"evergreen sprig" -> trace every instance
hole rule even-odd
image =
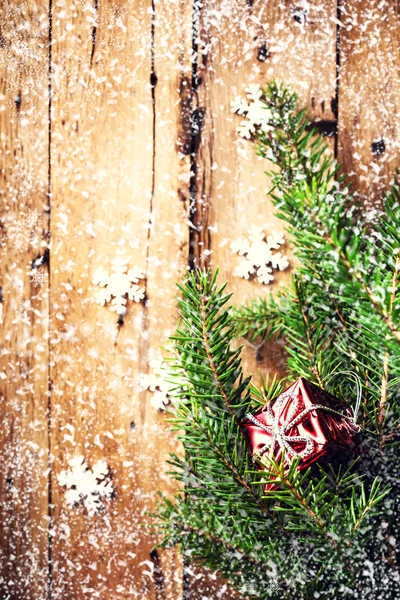
[[[276,166],[269,176],[272,182],[271,196],[282,219],[286,222],[299,263],[290,286],[274,297],[261,298],[244,307],[229,308],[230,295],[217,285],[217,275],[195,269],[180,286],[180,323],[173,338],[174,350],[169,364],[176,385],[170,419],[183,447],[183,456],[171,456],[171,474],[182,483],[181,492],[172,500],[162,496],[155,521],[163,537],[162,545],[179,544],[186,556],[222,573],[247,599],[287,598],[397,598],[400,594],[400,556],[397,530],[400,484],[400,408],[398,400],[400,377],[400,302],[397,294],[400,265],[400,185],[396,177],[374,220],[367,220],[357,205],[325,142],[311,126],[305,111],[298,109],[297,96],[274,82],[265,88],[263,100],[271,115],[271,130],[255,133],[257,152]],[[234,339],[239,335],[267,340],[277,335],[286,342],[288,377],[304,376],[354,406],[356,396],[353,374],[361,381],[362,397],[360,416],[363,442],[358,460],[343,456],[340,464],[323,462],[301,471],[297,460],[288,469],[283,460],[267,459],[254,465],[241,426],[247,412],[252,412],[278,394],[286,383],[267,379],[259,391],[242,374],[240,351]]]
[[[397,383],[400,373],[399,352],[400,330],[398,287],[400,263],[400,185],[397,177],[384,200],[382,212],[377,211],[376,222],[368,223],[350,193],[344,177],[337,177],[338,167],[327,155],[330,149],[313,128],[308,131],[310,122],[305,112],[297,110],[297,96],[276,83],[271,83],[264,92],[265,103],[275,116],[272,132],[260,132],[257,137],[257,152],[275,163],[280,169],[268,173],[273,183],[271,194],[280,218],[287,222],[294,249],[301,265],[295,276],[293,288],[283,292],[277,300],[263,298],[237,310],[235,316],[238,333],[253,339],[258,336],[268,340],[272,335],[284,335],[290,357],[288,362],[289,372],[304,374],[322,385],[325,376],[337,369],[356,371],[364,384],[363,421],[385,439],[400,423]],[[353,394],[350,388],[345,395],[351,398]]]

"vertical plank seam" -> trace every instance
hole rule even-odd
[[[198,132],[197,130],[199,126],[195,117],[194,108],[194,98],[197,97],[197,92],[199,84],[198,74],[199,54],[199,46],[198,41],[200,18],[202,4],[202,0],[193,0],[192,19],[192,70],[191,85],[190,108],[190,147],[189,151],[190,157],[189,201],[189,221],[191,225],[189,228],[189,248],[188,265],[190,270],[194,269],[196,265],[196,250],[195,248],[198,237],[197,227],[194,221],[197,211],[197,162],[196,158],[197,152],[197,138]]]
[[[151,0],[151,50],[150,73],[151,94],[152,106],[152,169],[151,190],[149,206],[149,213],[150,219],[152,218],[156,176],[155,170],[156,168],[156,94],[157,76],[155,70],[155,0]],[[153,548],[148,555],[154,566],[153,576],[154,588],[154,592],[156,600],[165,600],[165,579],[161,565],[159,555],[157,550]],[[145,292],[145,302],[143,310],[143,329],[147,330],[149,325],[147,321],[147,297],[150,250],[151,226],[149,226],[147,232],[146,265]],[[148,339],[145,347],[146,357],[146,362],[148,362],[148,356],[149,346]]]
[[[145,276],[144,283],[145,293],[143,310],[142,315],[143,316],[142,325],[144,332],[148,329],[147,317],[148,315],[147,305],[148,299],[147,295],[148,291],[148,282],[150,251],[151,227],[151,223],[155,190],[155,173],[156,151],[156,99],[155,88],[157,79],[155,72],[155,0],[151,0],[151,15],[150,64],[151,104],[152,102],[152,161],[151,163],[152,173],[149,206],[149,226],[147,230],[145,265]],[[148,357],[148,342],[145,344],[140,344],[139,349],[139,369],[143,366],[142,355],[140,348],[145,346],[144,350],[146,361]],[[120,319],[119,326],[122,323]]]
[[[52,578],[53,574],[52,561],[52,488],[51,437],[52,401],[51,366],[50,354],[51,350],[50,338],[51,316],[50,318],[51,302],[51,280],[50,276],[51,258],[51,198],[52,182],[51,159],[52,129],[52,118],[51,114],[52,108],[52,46],[53,34],[52,30],[53,22],[53,0],[49,0],[48,50],[48,170],[47,193],[48,199],[47,210],[48,214],[47,227],[47,240],[49,247],[47,269],[48,267],[48,334],[47,345],[48,349],[47,382],[47,432],[48,454],[48,474],[47,478],[48,492],[48,508],[47,561],[47,575],[48,579],[47,588],[47,592],[48,600],[52,599]]]
[[[197,190],[196,177],[197,173],[196,148],[196,138],[197,132],[195,131],[196,121],[194,118],[194,99],[197,95],[199,83],[198,77],[199,51],[198,37],[199,33],[200,16],[202,5],[201,0],[193,0],[192,13],[192,70],[191,83],[190,106],[190,147],[189,151],[190,161],[189,200],[189,221],[191,225],[189,228],[189,243],[188,266],[191,272],[195,267],[195,260],[196,254],[195,247],[197,239],[197,229],[194,222],[194,218],[196,214],[197,194]],[[182,600],[189,600],[190,590],[189,560],[187,556],[183,555]],[[187,494],[185,492],[184,496],[186,501]]]
[[[152,173],[149,206],[149,214],[151,219],[153,208],[153,203],[155,191],[155,176],[156,142],[156,97],[155,90],[157,79],[155,72],[155,0],[151,0],[151,46],[150,51],[151,55],[150,62],[150,77],[151,91],[152,113]],[[146,275],[144,283],[145,291],[145,300],[143,314],[144,318],[146,318],[147,310],[146,311],[147,293],[147,278],[150,253],[150,248],[151,228],[149,225],[147,232],[147,241],[145,265]]]
[[[96,45],[97,29],[98,6],[98,4],[99,0],[94,0],[93,4],[94,14],[94,22],[92,30],[91,46],[90,65],[90,69],[92,69]]]
[[[155,169],[156,147],[156,95],[155,91],[157,80],[155,69],[155,0],[151,0],[151,8],[152,12],[151,17],[151,71],[150,76],[153,118],[152,133],[153,138],[152,157],[152,179],[151,186],[150,209],[150,214],[152,214],[153,204],[155,189]],[[147,238],[148,242],[147,249],[147,262],[149,258],[149,243],[151,235],[151,230],[149,226]]]
[[[338,152],[339,130],[339,106],[340,84],[341,51],[341,26],[342,22],[341,17],[341,4],[342,0],[337,0],[337,11],[336,18],[337,16],[336,37],[336,69],[335,92],[335,110],[334,110],[336,122],[336,132],[334,146],[334,156],[337,161],[338,157]]]
[[[150,76],[151,92],[152,114],[152,161],[151,163],[152,173],[149,206],[149,226],[147,230],[145,262],[144,294],[144,302],[142,314],[142,323],[141,334],[146,333],[148,329],[148,324],[147,320],[148,316],[148,280],[150,252],[151,226],[150,220],[152,217],[154,196],[155,192],[155,173],[156,151],[156,99],[155,88],[157,80],[155,72],[155,0],[151,0],[151,20],[150,43]],[[148,339],[144,335],[143,341],[139,346],[138,370],[141,371],[143,364],[143,355],[147,365],[148,355]],[[123,315],[118,321],[119,328],[123,323]],[[142,418],[144,418],[143,411],[141,411]]]

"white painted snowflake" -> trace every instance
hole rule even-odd
[[[263,227],[252,226],[248,231],[248,238],[241,238],[231,243],[231,250],[243,258],[234,271],[234,275],[247,279],[251,277],[256,277],[261,284],[270,284],[274,279],[273,270],[278,269],[282,271],[289,267],[288,257],[279,252],[272,253],[286,243],[282,232],[274,232],[266,237]]]
[[[45,273],[43,269],[32,269],[30,273],[32,282],[36,287],[41,285],[44,283],[45,277]]]
[[[82,503],[87,509],[89,516],[91,516],[98,512],[102,506],[102,499],[110,499],[114,491],[114,487],[110,479],[109,469],[105,461],[100,460],[90,469],[83,456],[77,456],[68,461],[70,469],[60,472],[58,479],[59,484],[67,488],[65,495],[65,500],[70,507]]]
[[[265,102],[262,98],[263,94],[261,87],[257,84],[250,84],[245,90],[247,93],[247,100],[238,95],[231,103],[232,111],[240,115],[244,116],[246,120],[241,121],[237,131],[241,137],[248,139],[255,133],[257,127],[266,132],[272,129],[270,124],[271,120],[271,111]]]
[[[101,331],[108,337],[114,340],[115,341],[118,335],[118,325],[114,322],[107,322],[103,323],[99,323],[98,325]]]
[[[17,215],[10,213],[5,214],[1,219],[4,225],[8,238],[12,243],[14,248],[19,251],[23,250],[30,244],[35,244],[37,241],[37,232],[40,226],[41,214],[40,216],[36,208],[33,211],[29,210],[28,212]]]
[[[142,391],[147,390],[152,392],[151,404],[156,410],[163,411],[171,402],[171,392],[175,385],[168,381],[168,371],[166,363],[163,360],[155,359],[148,362],[152,372],[148,374],[141,374],[139,389]]]
[[[111,302],[110,308],[119,315],[124,315],[126,311],[127,298],[139,303],[145,296],[145,288],[138,286],[139,280],[144,278],[145,276],[142,270],[136,267],[128,269],[127,259],[119,257],[112,261],[110,274],[104,267],[99,267],[93,275],[93,283],[103,288],[95,294],[95,301],[101,305]]]

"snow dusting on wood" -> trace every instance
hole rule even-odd
[[[399,158],[399,3],[382,0],[315,1],[245,0],[22,0],[4,0],[0,6],[0,158],[1,162],[0,265],[0,409],[1,413],[0,522],[0,598],[6,600],[178,600],[184,592],[190,600],[235,599],[235,594],[211,572],[183,565],[176,550],[158,551],[149,515],[157,501],[157,489],[171,495],[175,490],[165,462],[169,452],[179,452],[179,445],[165,423],[169,385],[155,364],[176,323],[175,283],[193,264],[217,266],[238,304],[264,293],[269,282],[273,292],[289,279],[290,241],[280,255],[285,233],[266,194],[269,188],[265,163],[255,156],[249,139],[255,127],[267,127],[259,102],[261,86],[274,77],[293,87],[309,110],[314,126],[327,135],[333,152],[360,190],[359,199],[374,216]],[[271,347],[246,344],[243,357],[246,373],[283,373],[284,363],[279,342]]]

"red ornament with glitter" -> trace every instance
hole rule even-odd
[[[288,471],[292,459],[300,458],[299,469],[305,469],[326,455],[328,459],[339,452],[354,450],[356,434],[361,430],[356,423],[356,409],[354,415],[346,404],[304,378],[299,379],[266,405],[263,409],[254,415],[248,414],[243,426],[253,458],[262,462],[263,457],[272,457],[279,462],[285,449],[285,464]],[[272,483],[266,485],[266,490],[276,487]]]

